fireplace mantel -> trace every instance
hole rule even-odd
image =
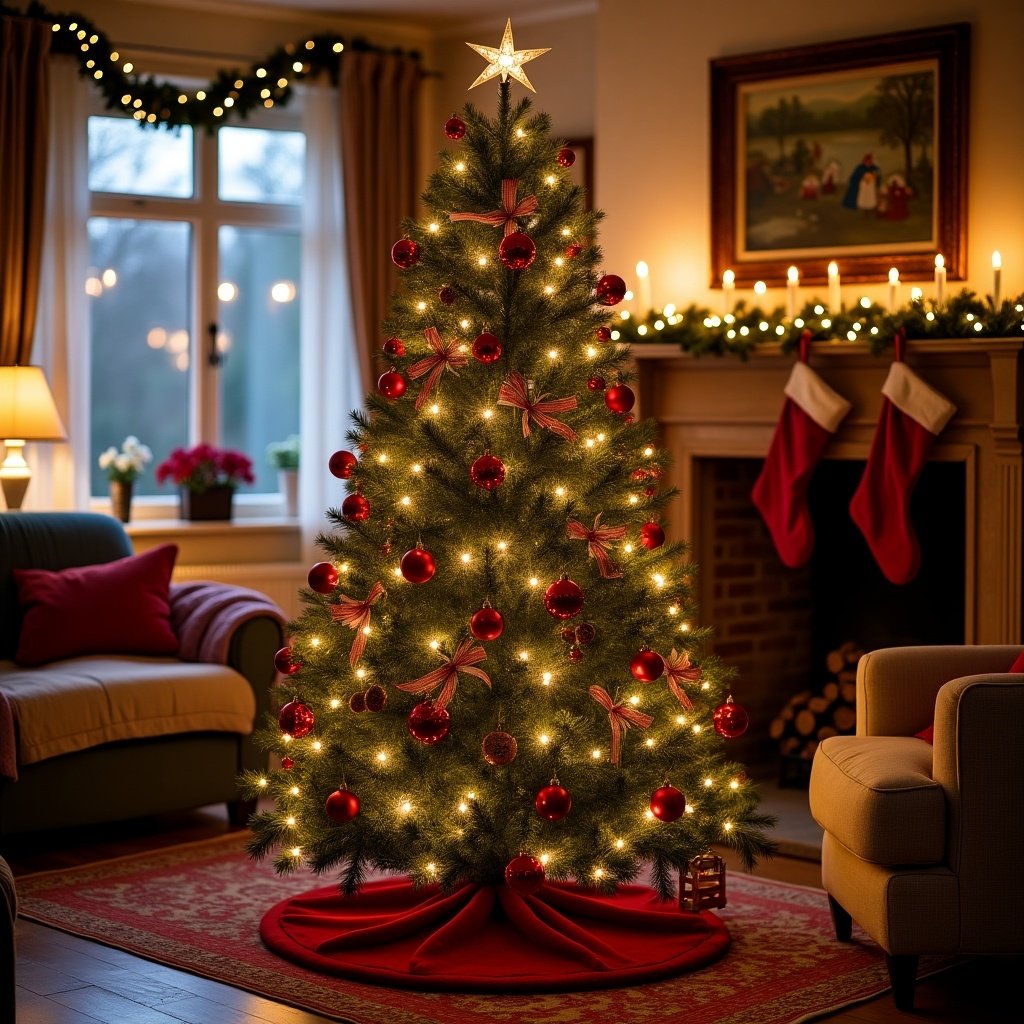
[[[965,607],[964,639],[968,643],[1022,643],[1024,574],[1022,463],[1024,425],[1024,338],[911,341],[907,346],[906,363],[955,404],[958,411],[934,445],[932,459],[963,462],[966,482]],[[767,452],[795,355],[769,344],[758,347],[745,362],[737,357],[694,357],[669,344],[634,345],[639,415],[655,417],[661,427],[661,441],[675,459],[667,480],[682,490],[667,523],[672,535],[692,541],[700,564],[699,495],[695,494],[695,459],[722,457],[763,458]],[[833,459],[866,460],[882,400],[881,391],[891,357],[873,357],[866,342],[815,342],[810,361],[815,370],[853,405],[824,456]]]

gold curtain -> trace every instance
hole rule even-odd
[[[390,248],[401,235],[400,221],[414,214],[417,200],[418,106],[422,74],[418,60],[392,54],[347,52],[342,60],[339,90],[347,249],[353,297],[353,313],[364,393],[372,390],[379,369],[375,357],[380,351],[380,322],[388,312],[390,295],[398,288],[397,270],[390,259]]]
[[[0,365],[29,364],[38,299],[45,204],[48,125],[49,54],[51,33],[49,20],[14,17],[0,14]]]

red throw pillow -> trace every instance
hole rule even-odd
[[[22,666],[34,666],[61,659],[96,654],[176,655],[180,643],[170,624],[169,587],[178,547],[169,543],[139,555],[83,567],[54,571],[31,569],[12,570],[23,615],[15,661]]]

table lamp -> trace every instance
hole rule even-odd
[[[0,366],[0,436],[6,448],[6,457],[0,468],[0,482],[8,510],[14,511],[20,509],[31,477],[31,471],[22,454],[26,441],[65,441],[66,434],[42,369],[34,366]]]

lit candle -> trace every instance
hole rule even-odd
[[[637,311],[638,316],[645,319],[652,308],[651,290],[648,264],[642,260],[637,262],[635,269],[638,279],[638,285],[639,307]]]
[[[735,272],[731,269],[726,269],[722,276],[723,306],[723,313],[728,314],[732,313],[734,306]]]
[[[1000,251],[996,250],[992,254],[993,282],[993,304],[995,308],[999,307],[1001,300],[1001,271],[1002,267]]]
[[[790,266],[787,271],[787,315],[790,320],[795,319],[797,306],[797,289],[799,281],[799,272],[797,266]]]
[[[940,253],[935,256],[935,277],[936,305],[942,305],[944,301],[944,293],[946,278],[946,272],[943,255]]]
[[[897,309],[897,295],[899,283],[899,272],[897,268],[893,267],[888,271],[889,293],[889,298],[888,307],[891,313]]]
[[[912,287],[911,292],[911,301],[916,302],[921,301],[923,297],[923,290],[919,287]]]
[[[839,271],[837,263],[833,261],[828,264],[828,306],[831,313],[835,314],[841,311],[841,301],[840,280]]]
[[[767,286],[765,282],[761,280],[755,282],[753,289],[756,296],[760,297],[764,297],[767,290]]]

